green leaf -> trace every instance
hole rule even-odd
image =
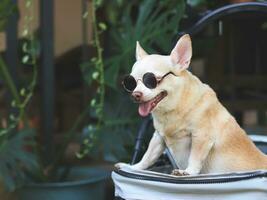
[[[32,5],[32,1],[28,0],[26,0],[26,7],[28,8]]]
[[[86,19],[87,18],[89,13],[87,12],[89,11],[87,11],[83,13],[83,19]]]
[[[7,165],[4,164],[6,163],[0,163],[0,179],[2,183],[3,181],[4,185],[8,191],[14,191],[16,187],[15,181],[10,174],[10,172]]]
[[[95,107],[96,103],[96,99],[92,99],[90,103],[91,106],[94,107]]]
[[[27,148],[33,149],[35,144],[34,135],[34,131],[31,129],[25,129],[18,132],[10,138],[6,138],[0,147],[0,161],[1,159],[0,168],[0,177],[6,187],[9,191],[13,191],[16,187],[22,185],[26,179],[26,174],[25,174],[27,170],[31,172],[37,170],[38,166],[37,158],[36,157],[32,150],[27,150]]]
[[[28,29],[24,29],[22,33],[23,37],[25,37],[29,34],[29,30]]]
[[[20,95],[23,96],[25,96],[26,92],[26,89],[24,88],[23,87],[20,91]]]
[[[27,64],[30,58],[30,56],[29,55],[25,55],[24,57],[23,55],[22,62],[23,64]]]
[[[107,29],[107,25],[105,23],[101,22],[98,24],[100,29],[104,31]]]
[[[98,79],[99,75],[100,75],[98,71],[95,71],[94,73],[93,71],[92,78],[93,79],[95,80]]]

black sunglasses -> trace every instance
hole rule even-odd
[[[144,74],[142,80],[143,83],[147,88],[152,89],[156,88],[157,86],[167,75],[171,74],[175,75],[171,72],[169,72],[164,75],[159,79],[156,78],[155,74],[151,73],[152,72],[148,72]],[[133,92],[137,85],[137,81],[135,79],[132,75],[126,75],[123,80],[122,83],[123,86],[127,92]]]

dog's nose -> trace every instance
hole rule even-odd
[[[132,93],[133,98],[137,101],[140,101],[143,95],[142,92],[141,92],[136,91]]]

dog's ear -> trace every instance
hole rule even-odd
[[[136,43],[136,60],[140,60],[146,56],[148,55],[145,51],[140,45],[138,41]]]
[[[174,70],[176,70],[181,71],[187,69],[189,66],[192,55],[192,48],[190,36],[187,34],[185,35],[183,35],[178,41],[174,48],[171,52],[170,56],[172,61],[176,68],[177,66],[178,68]]]

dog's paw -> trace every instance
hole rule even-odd
[[[191,175],[187,172],[186,171],[186,170],[174,169],[171,174],[171,175],[180,176],[184,176]]]
[[[121,163],[116,163],[114,166],[118,169],[120,169],[127,166],[129,167],[130,165],[129,164],[120,162]]]

